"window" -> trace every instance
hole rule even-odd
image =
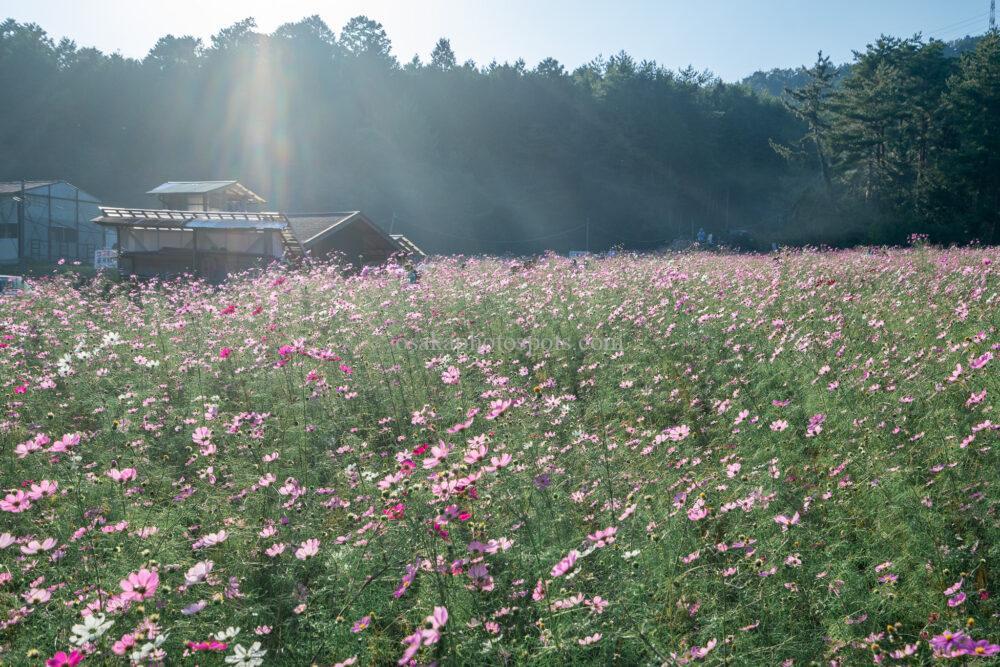
[[[76,229],[61,227],[49,227],[49,243],[71,244],[70,243],[74,244],[78,242],[78,233]]]
[[[0,223],[0,239],[14,239],[18,238],[18,223]]]

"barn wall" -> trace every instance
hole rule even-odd
[[[392,254],[398,251],[397,247],[389,242],[381,235],[366,224],[354,224],[323,239],[309,249],[313,257],[319,258],[328,257],[340,257],[345,261],[356,267],[367,264],[384,264]]]

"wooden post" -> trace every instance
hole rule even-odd
[[[198,237],[198,229],[193,229],[193,255],[192,259],[193,263],[192,268],[192,273],[198,274],[198,247],[197,243]]]
[[[80,260],[86,259],[80,256],[80,230],[79,207],[79,188],[75,188],[75,219],[76,235],[77,241],[76,255],[75,259]]]

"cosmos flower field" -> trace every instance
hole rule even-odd
[[[993,664],[1000,646],[999,420],[994,409],[1000,390],[1000,254],[996,249],[912,249],[735,256],[695,253],[572,261],[551,255],[529,264],[491,259],[432,259],[414,285],[401,270],[379,269],[346,278],[336,267],[275,268],[214,287],[192,280],[142,285],[50,276],[19,295],[0,297],[0,660],[9,665],[420,665],[717,664],[738,665]]]

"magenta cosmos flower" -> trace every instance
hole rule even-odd
[[[74,667],[84,660],[84,655],[77,650],[73,650],[68,654],[63,651],[59,651],[46,661],[46,667]]]

